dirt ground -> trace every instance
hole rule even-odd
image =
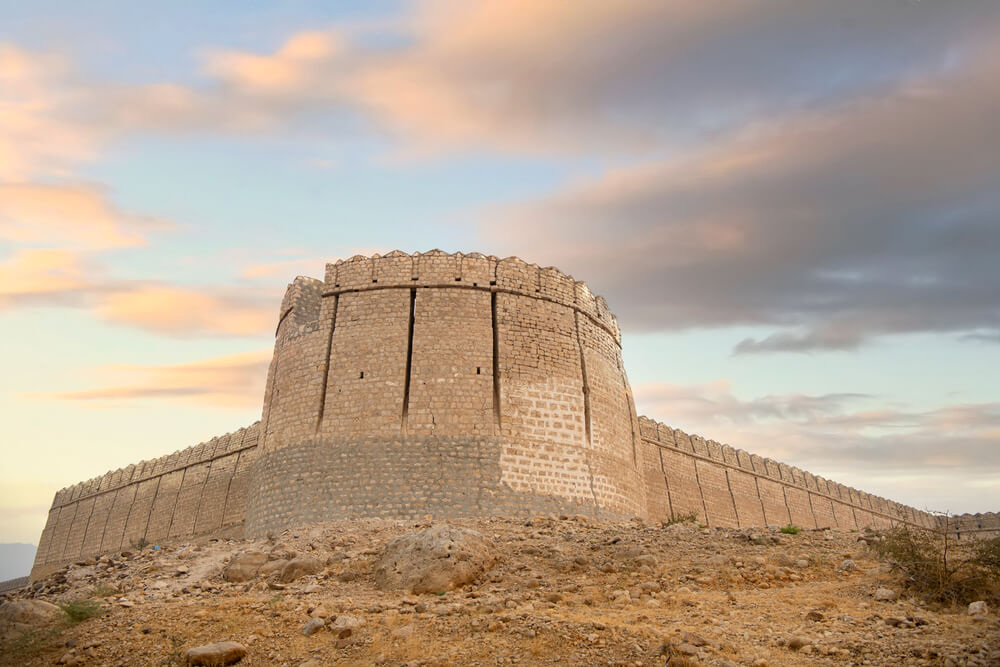
[[[707,529],[688,522],[666,526],[596,522],[577,517],[459,520],[448,523],[478,531],[492,543],[497,563],[474,583],[455,590],[422,595],[376,589],[373,565],[390,538],[427,527],[431,523],[367,520],[329,522],[254,541],[226,540],[197,544],[150,545],[138,551],[73,564],[8,599],[31,597],[62,603],[89,598],[100,601],[103,613],[75,624],[64,618],[8,637],[0,646],[0,665],[182,665],[186,649],[219,641],[239,641],[248,652],[239,665],[630,665],[639,666],[690,665],[1000,665],[1000,625],[995,604],[986,616],[968,616],[965,606],[943,607],[906,595],[899,579],[868,552],[863,534],[806,530],[794,535],[771,529]],[[265,552],[274,567],[250,581],[235,583],[223,579],[223,568],[234,554],[248,550]],[[279,565],[302,554],[322,561],[323,571],[281,585],[276,577]],[[327,618],[326,626],[308,637],[302,631],[313,615]],[[894,601],[875,600],[879,587],[902,594]],[[338,618],[350,631],[330,629]]]

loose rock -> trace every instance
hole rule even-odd
[[[493,551],[490,544],[476,531],[444,525],[438,525],[424,530],[395,538],[388,543],[375,567],[375,583],[381,590],[408,589],[415,593],[436,592],[451,590],[472,582],[494,563]]]
[[[969,604],[968,609],[968,615],[973,616],[982,615],[986,615],[989,613],[988,604],[984,601],[976,601]]]
[[[293,559],[287,562],[281,570],[279,580],[283,583],[289,583],[303,576],[319,573],[323,568],[323,564],[319,559],[311,557],[302,557]]]
[[[240,661],[247,654],[244,646],[236,642],[227,641],[208,645],[196,647],[188,650],[185,654],[185,658],[188,665],[202,665],[206,667],[223,667]]]
[[[267,557],[265,553],[249,551],[239,553],[232,557],[229,563],[225,568],[223,572],[223,578],[227,581],[239,583],[248,581],[256,576],[263,565],[267,562]]]

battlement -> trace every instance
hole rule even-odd
[[[620,329],[604,298],[593,294],[587,285],[553,267],[540,267],[536,264],[529,264],[516,257],[501,258],[474,253],[446,253],[439,250],[410,254],[396,250],[384,255],[356,256],[326,265],[324,295],[347,292],[394,287],[452,287],[514,293],[554,302],[582,312],[610,330],[620,344]]]

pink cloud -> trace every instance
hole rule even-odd
[[[117,405],[136,400],[155,400],[189,402],[204,406],[245,409],[260,406],[271,350],[267,349],[254,352],[214,358],[182,364],[155,366],[123,365],[110,366],[98,369],[99,375],[116,379],[117,383],[83,390],[35,395],[38,398],[86,402],[102,406]]]
[[[163,285],[147,285],[109,295],[97,309],[97,315],[106,320],[171,335],[187,336],[208,335],[261,336],[273,332],[277,315],[275,305],[281,301],[278,292],[242,294]]]

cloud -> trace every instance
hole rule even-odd
[[[793,464],[813,473],[923,508],[961,512],[985,511],[983,489],[1000,493],[1000,449],[996,446],[1000,433],[1000,402],[943,405],[921,411],[886,405],[877,397],[864,394],[831,394],[814,396],[795,394],[741,398],[723,381],[701,385],[640,384],[633,388],[638,410],[676,428]]]
[[[81,90],[73,83],[70,69],[65,60],[57,56],[32,54],[13,45],[0,42],[0,182],[20,182],[36,175],[64,175],[72,165],[94,156],[102,137],[99,129],[72,119],[72,110],[80,101]]]
[[[137,400],[159,400],[193,402],[201,406],[245,409],[259,406],[272,350],[268,349],[250,353],[220,357],[183,364],[156,366],[118,365],[98,369],[101,375],[119,378],[119,384],[77,391],[35,395],[36,398],[93,403],[101,405],[120,405]]]
[[[0,185],[0,239],[16,244],[75,249],[89,251],[138,246],[146,243],[145,234],[152,230],[164,230],[173,227],[169,222],[125,212],[110,202],[103,188],[94,185],[72,184],[13,183]]]
[[[195,85],[164,81],[138,85],[83,81],[63,73],[49,75],[73,104],[68,114],[59,105],[53,113],[62,123],[64,115],[99,136],[147,132],[225,131],[229,132],[300,131],[312,121],[322,125],[340,117],[397,138],[400,151],[420,154],[473,149],[534,154],[603,151],[638,153],[697,142],[761,118],[871,95],[916,72],[945,71],[963,57],[965,45],[988,40],[1000,23],[1000,9],[986,0],[971,0],[956,7],[939,3],[837,3],[739,0],[725,4],[626,0],[614,4],[501,0],[461,3],[427,0],[409,5],[393,20],[361,25],[345,23],[293,33],[272,52],[256,52],[218,46],[201,51],[202,79]]]
[[[0,309],[15,304],[45,302],[64,302],[76,299],[92,287],[87,267],[74,253],[63,250],[43,249],[22,249],[14,252],[7,260],[0,263]]]
[[[587,279],[592,287],[609,297],[626,327],[651,330],[740,325],[771,325],[777,329],[773,336],[740,342],[737,352],[854,348],[879,335],[914,332],[975,332],[987,337],[1000,330],[1000,271],[995,260],[1000,252],[1000,142],[990,110],[1000,105],[1000,49],[985,46],[945,73],[905,80],[890,92],[761,122],[686,152],[611,171],[532,202],[496,207],[486,215],[482,231],[503,249],[531,260],[535,255]]]
[[[334,32],[306,31],[292,36],[273,55],[265,56],[230,50],[209,51],[205,57],[204,70],[233,89],[269,94],[301,89],[313,80],[310,69],[328,63],[342,52],[342,45]]]
[[[770,395],[748,400],[741,400],[734,395],[728,382],[719,381],[701,385],[679,385],[657,382],[638,385],[635,390],[636,400],[652,410],[654,414],[668,414],[681,415],[703,422],[747,423],[762,420],[805,421],[843,413],[848,405],[870,398],[867,394],[851,393],[839,393],[814,396],[800,394]]]
[[[272,333],[277,317],[275,306],[280,300],[280,293],[274,290],[226,291],[150,284],[142,285],[110,294],[96,310],[98,316],[112,322],[133,326],[163,334],[186,337],[204,335],[257,336]]]
[[[473,148],[532,153],[608,150],[645,151],[652,145],[691,141],[776,113],[869,93],[891,84],[905,72],[948,67],[962,41],[987,37],[1000,20],[996,7],[976,1],[957,8],[926,3],[848,5],[777,0],[767,3],[741,1],[724,4],[627,0],[613,4],[488,0],[475,3],[421,2],[382,39],[367,39],[346,29],[300,33],[270,55],[228,51],[209,56],[205,68],[228,90],[244,95],[242,102],[279,113],[320,104],[329,109],[353,109],[395,134],[409,151],[432,152]],[[285,98],[282,105],[274,106],[276,93]]]

